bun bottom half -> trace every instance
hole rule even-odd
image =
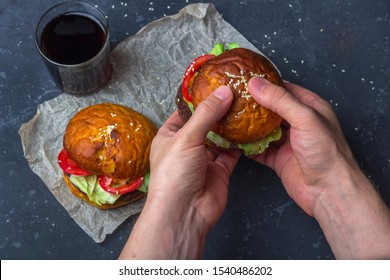
[[[93,201],[89,200],[88,196],[85,194],[80,190],[70,181],[69,177],[65,172],[63,175],[65,183],[69,188],[73,195],[100,209],[101,209],[105,210],[118,208],[129,204],[139,200],[145,197],[146,195],[145,193],[137,190],[120,196],[120,198],[113,204],[105,204],[99,205]]]

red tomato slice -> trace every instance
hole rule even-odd
[[[58,157],[58,163],[60,167],[65,173],[80,176],[84,176],[92,174],[92,173],[79,167],[69,156],[68,152],[64,147],[59,154]]]
[[[142,184],[144,177],[142,176],[132,181],[128,184],[127,184],[117,187],[110,186],[113,180],[112,178],[107,176],[99,175],[98,177],[98,181],[101,187],[106,191],[113,194],[123,194],[128,193],[135,190]]]
[[[183,77],[182,88],[182,94],[184,99],[188,102],[192,102],[192,97],[189,93],[188,91],[188,87],[190,86],[195,74],[198,70],[206,61],[215,57],[215,55],[210,54],[207,54],[200,56],[193,61],[187,68],[184,73]]]

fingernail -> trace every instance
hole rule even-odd
[[[229,87],[225,86],[221,86],[214,91],[214,95],[223,101],[229,100],[232,94],[232,93]]]
[[[261,93],[261,92],[266,85],[267,84],[267,80],[259,77],[253,77],[249,82],[249,91],[252,93],[256,92],[257,93]]]

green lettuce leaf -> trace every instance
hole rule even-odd
[[[210,54],[217,56],[221,54],[225,51],[225,49],[223,45],[224,44],[218,43],[217,43],[210,52]]]
[[[240,45],[236,43],[232,42],[234,43],[229,43],[227,47],[227,50],[235,49],[236,48],[240,48]]]
[[[105,191],[100,185],[97,179],[97,175],[93,174],[86,176],[82,176],[70,175],[69,178],[72,183],[76,186],[84,193],[88,196],[89,199],[99,205],[108,204],[113,204],[121,195],[112,194]],[[144,176],[143,182],[137,190],[147,193],[149,184],[150,172],[147,172]]]
[[[231,50],[232,49],[241,47],[236,43],[229,43],[226,49],[222,43],[217,43],[210,52],[210,54],[217,56],[221,54],[227,50]]]
[[[82,176],[70,175],[69,180],[76,186],[84,193],[88,196],[89,199],[99,205],[108,204],[113,204],[121,195],[112,194],[107,192],[103,189],[101,187],[97,180],[97,175],[93,174],[94,175]]]
[[[271,142],[276,141],[280,139],[282,135],[282,131],[281,127],[278,127],[274,132],[264,138],[261,139],[253,143],[245,144],[239,144],[238,147],[243,150],[244,155],[255,155],[264,152]]]
[[[144,179],[140,187],[138,187],[138,190],[142,192],[147,193],[148,191],[150,176],[150,172],[148,172],[144,175]]]
[[[280,139],[282,134],[282,130],[279,126],[275,131],[266,137],[259,140],[253,143],[243,144],[237,144],[238,148],[242,150],[244,155],[248,156],[251,155],[255,155],[264,152],[271,142],[276,141]],[[211,142],[220,147],[225,148],[230,148],[232,147],[232,143],[219,135],[211,131],[207,134],[207,139]]]

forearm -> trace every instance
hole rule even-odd
[[[360,170],[355,170],[344,176],[336,176],[338,183],[321,194],[315,210],[315,216],[319,223],[337,259],[390,259],[390,213],[388,208],[382,200],[372,185]]]
[[[167,204],[154,199],[150,199],[146,203],[144,208],[138,220],[135,225],[129,238],[119,258],[122,259],[196,259],[202,257],[205,240],[207,233],[207,228],[195,213],[194,209],[188,206],[186,211],[180,211],[174,206],[167,207]]]

